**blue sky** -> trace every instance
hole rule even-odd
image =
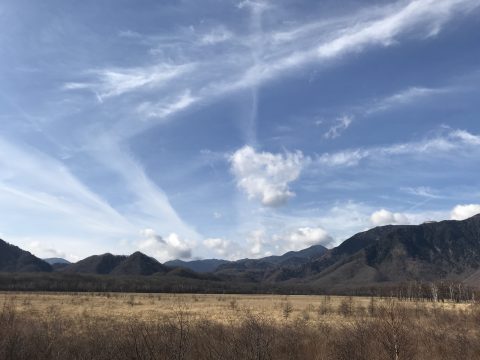
[[[162,261],[171,259],[259,257],[304,248],[314,244],[335,245],[359,231],[384,224],[415,224],[430,220],[463,219],[480,212],[480,42],[480,0],[348,1],[181,0],[177,1],[90,0],[84,1],[56,0],[48,1],[4,0],[0,4],[0,237],[42,257],[61,256],[74,261],[93,254],[108,252],[126,254],[140,250]]]

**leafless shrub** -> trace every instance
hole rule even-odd
[[[237,302],[235,298],[234,298],[230,300],[229,305],[231,310],[237,310],[238,306]]]
[[[321,303],[319,306],[318,311],[318,315],[326,315],[331,311],[330,298],[331,297],[325,296],[322,299]]]
[[[345,317],[352,316],[353,312],[353,298],[351,297],[347,297],[349,298],[344,298],[340,303],[338,309],[338,313],[344,316]]]
[[[284,319],[288,319],[293,311],[293,306],[288,300],[287,302],[283,303],[282,308],[282,312]]]
[[[310,319],[310,313],[307,309],[303,309],[301,313],[301,319],[305,321],[309,321]]]
[[[405,307],[399,304],[398,301],[392,300],[380,308],[380,312],[376,331],[378,336],[378,340],[382,346],[385,352],[385,358],[394,360],[405,359],[413,359],[415,354],[413,340],[409,335],[408,319],[408,315]]]

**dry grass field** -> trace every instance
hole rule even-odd
[[[480,359],[480,305],[472,303],[405,301],[383,298],[320,296],[157,294],[92,293],[0,293],[0,359],[227,359],[415,359]]]
[[[384,306],[390,300],[383,298],[297,295],[246,295],[198,294],[142,294],[120,293],[23,293],[0,293],[0,304],[8,302],[13,303],[19,314],[35,317],[45,317],[53,312],[62,317],[75,319],[83,317],[116,319],[120,321],[127,321],[134,319],[145,321],[155,321],[159,319],[172,316],[179,311],[185,312],[191,320],[207,320],[223,323],[230,323],[239,321],[246,315],[260,316],[276,322],[292,322],[300,319],[312,324],[318,321],[341,324],[353,317],[366,316],[375,308]],[[444,310],[453,314],[467,312],[472,308],[472,304],[448,302],[441,303],[404,301],[402,305],[410,309],[425,312],[436,310]]]

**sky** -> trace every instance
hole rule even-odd
[[[412,224],[449,219],[462,220],[480,212],[480,0],[319,1],[305,0],[101,0],[51,0],[47,1],[3,0],[0,5],[0,237],[41,257],[63,257],[73,261],[100,253],[128,254],[138,250],[158,259],[255,258],[321,244],[331,248],[359,231],[386,224]]]

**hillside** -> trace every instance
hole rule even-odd
[[[428,223],[417,225],[385,226],[372,229],[355,235],[321,256],[297,268],[287,276],[292,282],[296,279],[318,286],[327,287],[353,287],[410,281],[434,281],[445,280],[460,281],[477,279],[480,266],[480,214],[464,221],[447,221]]]
[[[179,267],[191,270],[195,272],[202,273],[214,272],[221,265],[231,262],[227,260],[213,259],[209,259],[186,261],[177,259],[165,262],[164,265],[171,267]]]
[[[170,271],[172,269],[163,265],[155,259],[140,252],[136,252],[129,256],[106,254],[88,257],[76,263],[68,265],[57,270],[66,273],[91,274],[101,275],[125,276],[137,276],[159,274],[164,274]]]
[[[160,263],[155,259],[144,254],[140,252],[136,252],[129,256],[117,265],[110,273],[112,275],[150,275],[158,273],[167,273],[170,269]]]
[[[51,265],[44,261],[36,257],[29,252],[23,250],[0,239],[0,271],[5,272],[48,272],[52,271]]]
[[[296,269],[323,255],[327,250],[323,245],[315,245],[299,251],[291,251],[279,256],[271,256],[258,259],[244,259],[220,265],[215,273],[221,275],[231,278],[238,278],[243,281],[265,282],[274,282],[281,281],[286,279],[284,275],[293,269]]]
[[[122,256],[114,255],[107,253],[108,254],[90,256],[82,260],[75,263],[69,265],[61,269],[62,272],[69,273],[99,274],[109,274],[122,262],[128,258],[126,256]]]
[[[66,264],[66,265],[71,264],[71,262],[65,259],[61,258],[54,257],[56,258],[46,258],[42,260],[52,265],[59,264]]]

